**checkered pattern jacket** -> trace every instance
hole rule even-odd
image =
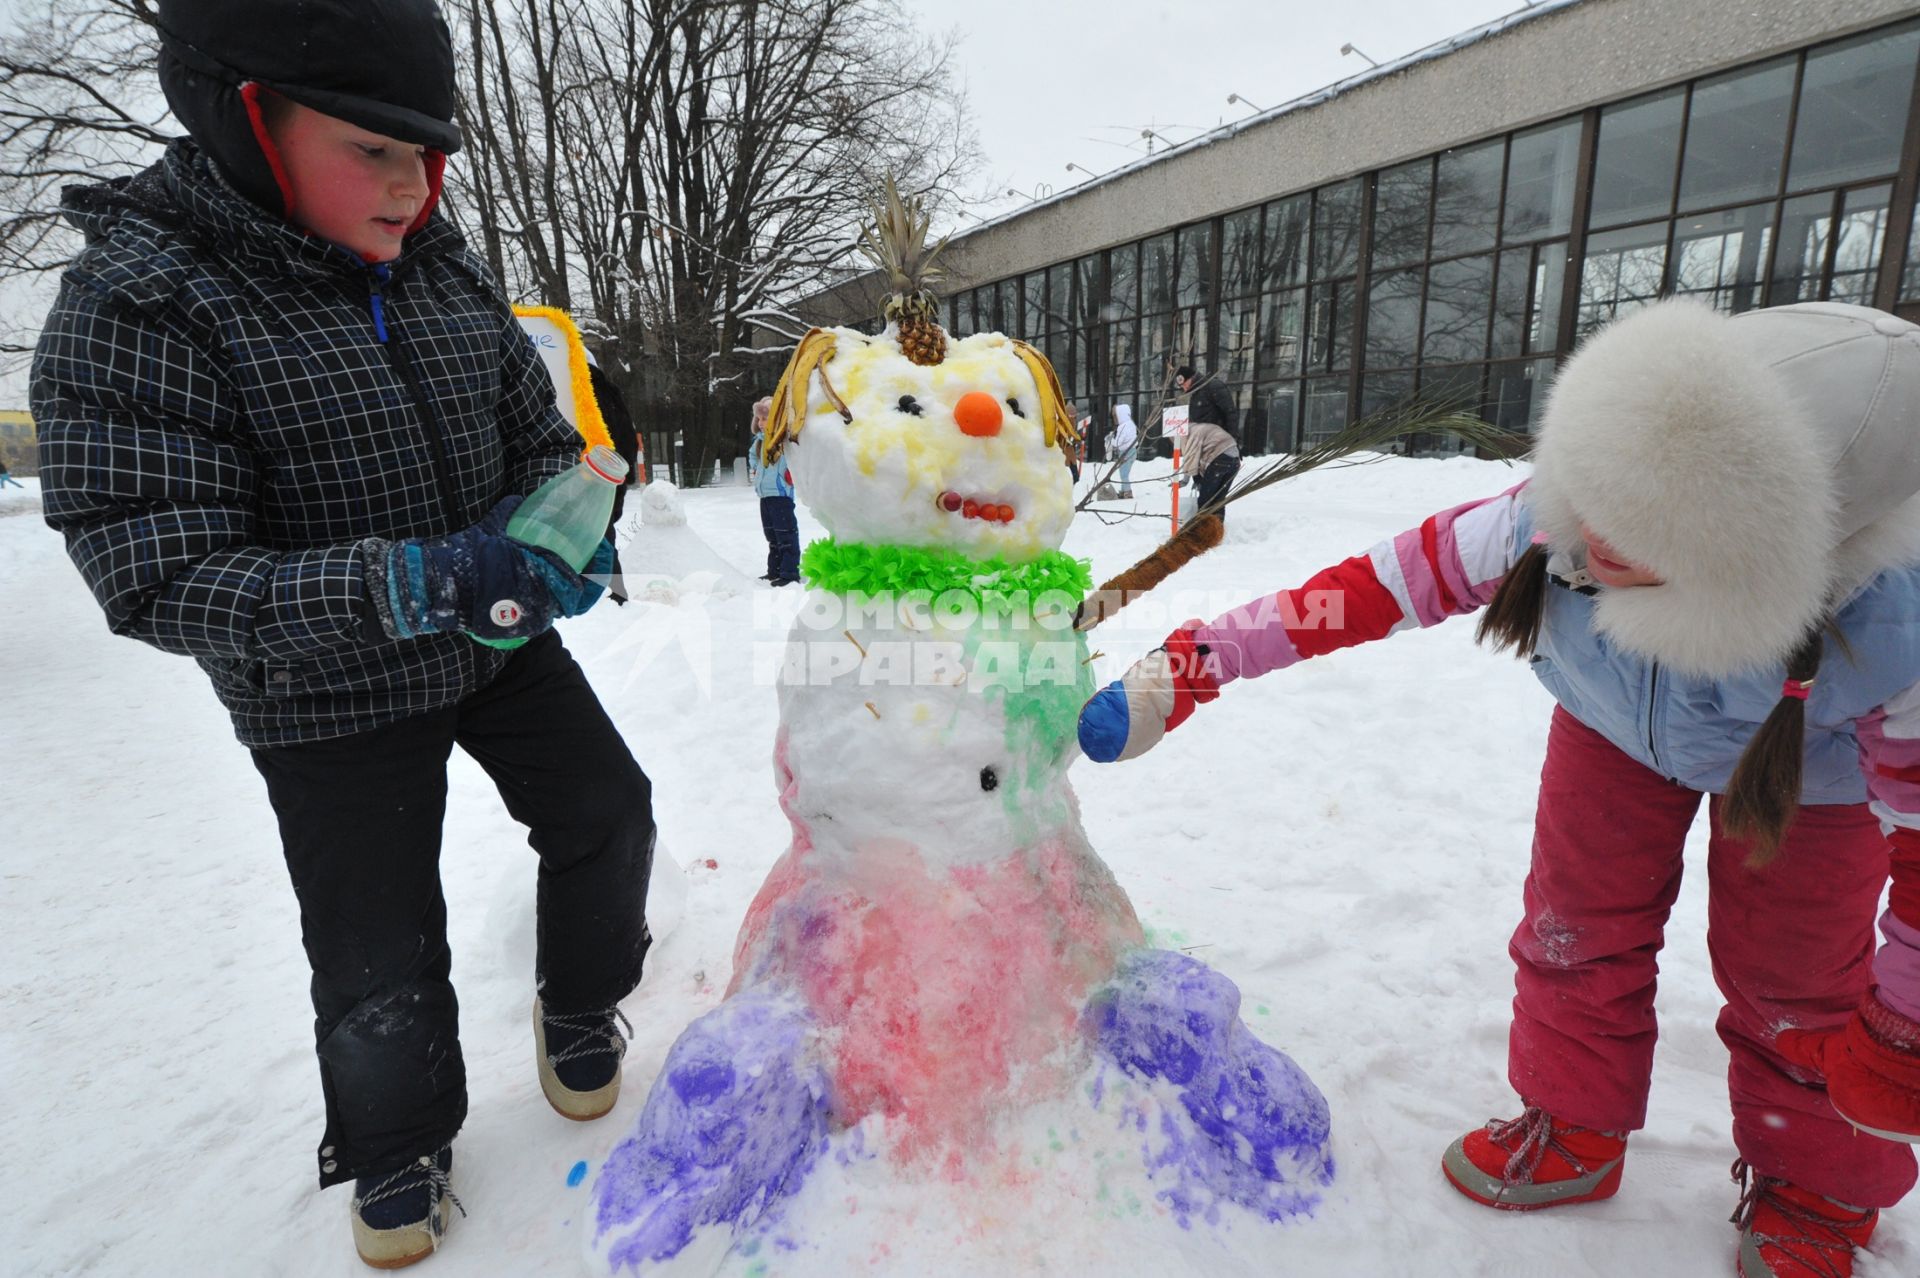
[[[116,632],[198,659],[248,747],[270,747],[354,733],[453,703],[495,676],[505,657],[460,635],[392,642],[372,619],[364,588],[360,542],[437,535],[471,526],[507,493],[526,493],[574,463],[580,444],[556,409],[550,381],[486,269],[438,215],[412,237],[388,272],[298,230],[247,202],[184,140],[135,178],[68,191],[62,208],[89,240],[67,271],[35,353],[30,381],[45,511]]]

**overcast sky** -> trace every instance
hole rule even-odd
[[[958,58],[987,165],[977,186],[998,199],[975,210],[988,217],[1025,202],[1002,194],[1009,186],[1032,195],[1042,183],[1057,192],[1085,176],[1065,169],[1069,161],[1099,174],[1146,154],[1141,129],[1150,127],[1176,141],[1252,112],[1226,100],[1233,93],[1266,109],[1368,68],[1362,57],[1339,53],[1346,43],[1383,63],[1521,8],[1520,0],[1351,0],[1343,4],[1286,0],[961,0],[902,0],[928,31],[955,31],[961,38]]]

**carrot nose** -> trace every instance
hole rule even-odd
[[[961,431],[968,436],[984,438],[998,435],[1003,421],[1003,411],[998,401],[991,395],[981,391],[972,391],[961,396],[954,408],[954,418]]]

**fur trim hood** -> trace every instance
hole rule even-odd
[[[1557,375],[1540,428],[1528,500],[1553,552],[1584,564],[1583,523],[1630,559],[1658,573],[1663,585],[1599,591],[1594,626],[1621,647],[1691,675],[1714,677],[1778,666],[1832,608],[1884,569],[1920,560],[1920,327],[1870,308],[1833,303],[1800,304],[1727,316],[1694,301],[1670,299],[1609,324],[1583,346]]]

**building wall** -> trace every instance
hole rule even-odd
[[[1213,140],[1052,198],[955,239],[943,255],[949,292],[1154,233],[1159,230],[1471,140],[1516,128],[1920,12],[1912,0],[1582,0],[1541,12],[1520,14],[1513,26],[1458,49],[1361,82],[1314,105],[1256,118]],[[882,290],[866,277],[809,299],[797,310],[815,323],[860,323],[877,314]]]
[[[1915,65],[1920,49],[1920,5],[1869,2],[1770,4],[1756,14],[1725,0],[1574,0],[1540,6],[1183,149],[1001,219],[949,247],[946,322],[957,333],[999,328],[1043,348],[1071,394],[1097,415],[1125,400],[1148,422],[1177,363],[1196,364],[1231,387],[1253,447],[1293,448],[1415,394],[1446,399],[1510,430],[1533,422],[1554,368],[1582,335],[1615,314],[1669,293],[1692,294],[1730,311],[1811,299],[1855,301],[1920,313],[1920,219],[1913,218],[1920,151]],[[815,322],[871,323],[880,290],[871,277],[809,300]]]

